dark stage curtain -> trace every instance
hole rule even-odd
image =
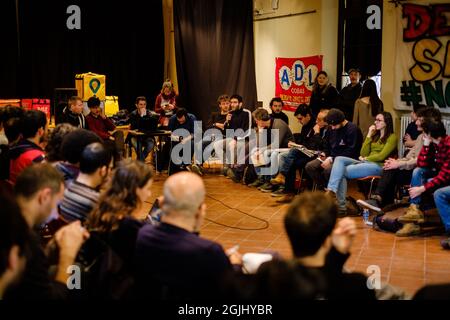
[[[136,96],[143,95],[149,99],[149,105],[153,105],[155,97],[159,93],[164,77],[164,34],[161,1],[152,1],[149,7],[146,2],[135,0],[124,2],[76,0],[38,0],[19,0],[20,58],[16,86],[18,90],[10,92],[21,97],[53,97],[54,87],[75,87],[75,73],[94,72],[106,75],[106,94],[119,96],[121,108],[133,107]],[[69,30],[65,24],[70,15],[66,11],[69,5],[78,5],[81,10],[81,30]],[[6,84],[6,79],[1,78],[0,88]]]
[[[4,0],[0,2],[0,37],[1,41],[0,54],[0,98],[16,98],[18,93],[16,85],[18,66],[18,45],[17,38],[16,17],[15,0]]]
[[[345,52],[345,63],[344,70],[347,71],[351,68],[358,67],[362,72],[364,76],[376,76],[381,70],[382,29],[368,30],[366,23],[369,16],[366,12],[369,5],[378,5],[382,12],[383,4],[381,0],[347,0],[345,11]]]
[[[252,0],[174,0],[174,18],[177,73],[180,90],[180,102],[190,111],[197,115],[199,119],[206,121],[212,110],[217,110],[217,97],[223,93],[232,94],[236,93],[243,96],[245,108],[253,109],[257,102],[254,51],[253,26],[253,9]]]

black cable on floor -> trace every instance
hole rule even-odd
[[[205,196],[217,202],[218,202],[227,208],[233,210],[237,211],[243,214],[256,220],[258,220],[264,223],[265,225],[264,227],[258,228],[244,228],[227,225],[205,217],[205,220],[212,223],[225,227],[244,231],[258,231],[268,229],[270,223],[266,220],[255,216],[245,212],[237,208],[233,208],[227,205],[220,200],[208,195]],[[148,201],[145,201],[145,202],[153,205],[154,204]]]
[[[227,205],[220,200],[217,199],[209,195],[206,195],[206,197],[218,202],[227,208],[233,210],[237,211],[256,220],[258,220],[264,223],[265,225],[264,227],[258,228],[242,228],[223,224],[208,218],[205,218],[205,220],[218,225],[229,228],[234,229],[246,231],[258,231],[267,229],[269,226],[269,222],[266,220],[255,216],[245,212],[237,208],[233,208]]]

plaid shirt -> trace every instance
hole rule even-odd
[[[439,173],[435,177],[424,185],[427,191],[431,191],[450,185],[450,136],[445,136],[438,145],[431,143],[430,146],[423,146],[423,147],[418,157],[417,163],[418,167],[434,169]]]

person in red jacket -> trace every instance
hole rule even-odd
[[[446,133],[445,125],[440,121],[436,121],[432,119],[425,119],[422,125],[423,133],[423,146],[417,160],[417,167],[413,172],[411,183],[411,188],[409,189],[410,199],[410,206],[404,216],[399,217],[399,222],[404,223],[404,227],[396,233],[399,236],[408,236],[420,233],[420,223],[425,222],[425,217],[419,206],[424,207],[422,196],[424,193],[431,194],[436,190],[450,185],[450,138]]]
[[[45,160],[45,152],[39,144],[46,140],[47,132],[47,120],[44,112],[36,110],[29,110],[24,113],[22,120],[22,139],[10,149],[10,173],[9,180],[13,186],[15,184],[17,176],[26,168],[32,164],[42,162]]]
[[[167,128],[168,124],[169,118],[176,113],[177,109],[176,103],[177,95],[175,91],[172,83],[168,80],[164,82],[162,87],[161,92],[156,98],[155,102],[154,111],[160,115],[160,125]]]
[[[86,121],[88,124],[88,128],[95,133],[104,140],[104,142],[114,150],[114,157],[116,162],[121,160],[121,159],[124,154],[124,135],[122,131],[116,130],[115,126],[109,118],[105,115],[100,107],[100,100],[96,97],[92,97],[87,101],[90,112],[86,117]]]

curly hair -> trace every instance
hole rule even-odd
[[[130,216],[135,209],[140,205],[140,200],[137,194],[137,189],[145,186],[153,177],[150,167],[139,161],[127,159],[120,162],[113,173],[113,175],[106,189],[100,197],[98,204],[91,214],[87,222],[87,228],[96,230],[100,232],[109,232],[116,229],[123,218]]]
[[[47,154],[47,160],[50,162],[62,161],[63,157],[61,151],[61,147],[63,139],[67,134],[77,129],[76,127],[70,124],[66,123],[62,123],[57,125],[49,135],[47,144],[45,150]]]

